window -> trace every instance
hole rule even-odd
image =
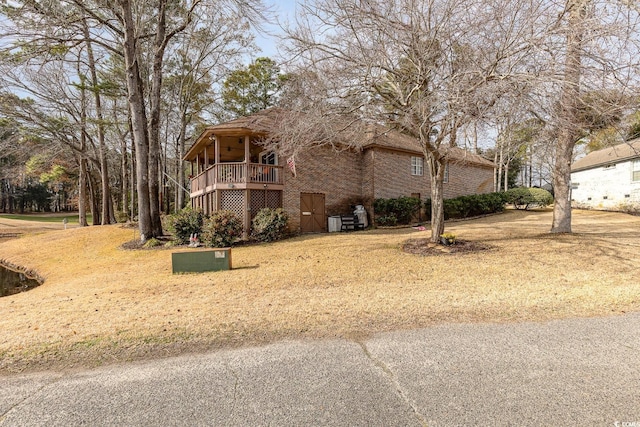
[[[416,157],[412,156],[411,159],[411,174],[415,176],[421,176],[423,175],[424,163],[424,159],[421,157]]]
[[[448,162],[445,166],[443,181],[443,183],[448,183],[449,181],[449,165]]]
[[[632,181],[636,182],[640,182],[640,160],[634,160],[632,164]]]

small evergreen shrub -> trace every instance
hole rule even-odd
[[[279,240],[283,238],[286,232],[288,220],[288,214],[281,208],[274,209],[268,208],[264,208],[258,212],[252,221],[252,237],[256,240],[264,242],[269,242]]]
[[[485,215],[504,211],[507,200],[504,193],[489,193],[485,194],[481,194],[462,196],[451,199],[446,199],[443,201],[444,219],[457,219]],[[425,203],[428,221],[431,219],[431,200],[429,199]]]
[[[399,197],[401,198],[387,199],[375,199],[373,205],[376,218],[376,223],[380,225],[393,225],[389,223],[394,222],[397,224],[409,224],[413,218],[417,215],[420,209],[421,205],[420,199],[412,197]]]
[[[176,244],[180,245],[189,243],[189,239],[192,234],[196,234],[200,235],[202,231],[204,220],[204,214],[199,210],[194,210],[188,207],[176,213],[169,216],[167,227],[168,231],[173,234]]]
[[[205,246],[212,247],[229,247],[243,236],[243,225],[241,220],[232,211],[224,210],[215,212],[205,219],[202,229],[201,241]]]
[[[393,226],[397,225],[398,221],[398,220],[394,213],[389,213],[388,215],[382,216],[377,217],[376,220],[377,224],[383,226]]]
[[[530,206],[545,207],[553,203],[553,196],[546,190],[539,188],[534,188],[518,187],[506,191],[507,203],[513,204],[518,209],[522,209],[527,210]]]
[[[152,239],[147,240],[143,246],[144,248],[148,249],[157,247],[162,246],[162,244],[159,240],[155,238],[150,238]]]

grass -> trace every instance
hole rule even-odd
[[[71,224],[78,224],[79,221],[77,213],[31,213],[27,214],[0,214],[0,218],[23,221],[30,221],[50,223],[62,222],[65,218]],[[87,222],[91,224],[92,218],[91,214],[87,214]]]
[[[117,225],[48,231],[29,229],[26,236],[0,243],[0,259],[35,270],[47,281],[37,289],[0,299],[0,371],[90,365],[271,341],[284,338],[358,337],[381,331],[429,326],[444,322],[472,322],[541,321],[560,318],[616,314],[640,309],[640,280],[636,277],[640,258],[640,218],[618,213],[574,211],[574,234],[550,236],[551,211],[509,211],[501,215],[447,224],[447,230],[462,240],[481,242],[494,249],[475,253],[426,257],[403,253],[399,247],[409,238],[426,237],[427,233],[404,229],[299,236],[283,242],[236,247],[232,250],[233,270],[206,274],[171,275],[171,250],[124,251],[119,245],[134,238],[135,232]],[[0,235],[6,225],[8,221],[0,221]]]

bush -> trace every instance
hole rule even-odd
[[[192,234],[196,234],[200,235],[202,231],[204,220],[204,216],[201,211],[192,209],[188,207],[168,217],[167,230],[173,234],[176,244],[185,244],[189,243],[189,239]]]
[[[490,193],[486,194],[481,194],[462,196],[451,199],[446,199],[443,201],[444,215],[444,219],[465,218],[490,214],[503,211],[507,202],[506,197],[504,193]],[[427,214],[427,218],[431,220],[431,201],[429,198],[425,203],[425,207]]]
[[[114,215],[117,222],[120,223],[125,223],[129,221],[129,215],[124,211],[116,211]]]
[[[152,239],[147,240],[143,246],[144,248],[148,249],[157,247],[162,246],[162,244],[159,240],[155,238],[150,238]]]
[[[393,226],[397,225],[398,220],[395,214],[391,213],[389,214],[384,216],[380,216],[376,218],[376,221],[378,225],[385,226]]]
[[[398,224],[409,224],[413,218],[417,215],[421,206],[421,202],[420,199],[412,197],[399,197],[401,198],[389,199],[375,199],[373,205],[376,218],[376,223],[380,225],[391,225],[390,222],[394,222]],[[382,222],[388,222],[385,224]]]
[[[273,209],[269,208],[264,208],[258,212],[252,221],[252,237],[258,241],[267,242],[279,240],[283,238],[286,231],[288,220],[288,216],[282,208]]]
[[[231,211],[223,210],[215,212],[205,219],[202,230],[201,241],[205,246],[212,247],[230,247],[234,242],[242,237],[243,229],[242,221]]]
[[[527,210],[530,206],[545,207],[553,203],[553,196],[546,190],[539,188],[530,188],[520,187],[507,190],[506,193],[507,203],[513,204],[518,209],[523,209]]]

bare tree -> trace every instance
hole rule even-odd
[[[182,209],[185,201],[185,173],[182,159],[186,150],[186,144],[203,125],[209,109],[217,104],[219,95],[216,83],[223,81],[225,76],[239,64],[242,55],[250,51],[253,37],[248,31],[249,27],[241,16],[230,14],[220,9],[218,17],[208,16],[206,21],[201,17],[194,17],[194,24],[176,37],[176,44],[170,49],[166,68],[165,89],[167,140],[174,140],[175,144],[171,153],[175,162],[173,166],[176,185],[176,196],[175,201],[176,209]]]
[[[438,241],[444,229],[443,200],[443,183],[446,165],[449,160],[449,147],[457,146],[459,133],[464,126],[486,115],[499,97],[510,89],[511,78],[517,74],[533,38],[532,17],[536,16],[536,5],[531,2],[519,1],[403,0],[392,2],[381,0],[319,0],[302,5],[296,28],[287,31],[292,45],[290,54],[298,59],[293,75],[311,77],[308,85],[297,85],[304,97],[288,103],[315,114],[321,112],[328,117],[343,113],[374,123],[389,125],[419,141],[430,172],[432,209],[431,241]]]
[[[639,16],[634,2],[587,0],[566,0],[557,11],[552,8],[549,21],[556,21],[549,27],[547,39],[540,46],[539,61],[544,67],[539,74],[540,82],[538,90],[545,94],[548,111],[543,115],[553,133],[555,163],[553,169],[553,184],[555,195],[554,212],[551,233],[571,232],[571,200],[570,169],[576,143],[592,131],[600,127],[599,122],[610,122],[620,115],[621,106],[634,99],[638,89],[638,65],[634,58],[638,52],[639,45],[638,34]]]
[[[87,61],[91,76],[92,92],[96,97],[95,108],[99,147],[104,148],[102,142],[105,134],[103,109],[95,70],[99,62],[94,51],[101,50],[103,58],[119,57],[123,65],[126,84],[126,95],[131,117],[131,132],[135,157],[139,228],[142,240],[162,234],[160,218],[159,193],[161,148],[160,129],[162,116],[162,93],[165,54],[169,45],[176,36],[192,25],[194,16],[207,16],[213,19],[225,19],[229,16],[246,24],[259,24],[265,10],[260,0],[228,0],[212,2],[204,0],[182,0],[178,1],[160,0],[153,2],[138,0],[118,0],[112,3],[99,0],[66,0],[58,2],[42,2],[31,0],[22,0],[3,4],[0,10],[7,19],[0,21],[5,30],[3,34],[7,47],[4,51],[7,55],[29,56],[44,61],[64,61],[67,53],[73,50],[84,49],[90,53]],[[104,199],[109,201],[107,171],[105,167],[103,186]],[[206,32],[207,25],[200,23],[200,29]],[[106,212],[110,217],[114,214],[111,209]],[[72,71],[67,80],[74,80]]]

